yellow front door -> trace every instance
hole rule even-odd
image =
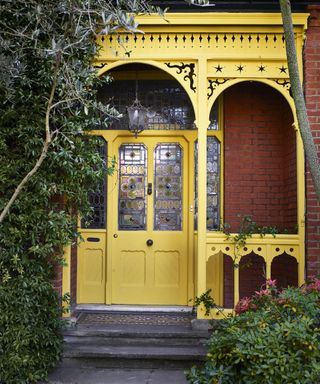
[[[188,215],[188,142],[182,137],[142,137],[135,138],[131,136],[117,138],[114,146],[118,167],[113,196],[113,232],[111,237],[112,263],[112,303],[125,304],[187,305]]]

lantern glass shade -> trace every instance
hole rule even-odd
[[[147,128],[148,121],[147,114],[148,110],[147,108],[142,106],[138,99],[136,99],[131,106],[127,108],[128,115],[129,119],[129,130],[137,136],[137,134],[141,132]]]

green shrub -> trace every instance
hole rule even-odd
[[[235,308],[236,316],[221,320],[213,332],[208,345],[207,362],[202,369],[194,368],[186,374],[190,383],[197,384],[230,383],[249,384],[253,383],[268,384],[314,384],[320,382],[320,338],[319,334],[320,320],[320,280],[315,279],[303,288],[289,288],[279,292],[276,287],[274,281],[269,281],[266,287],[250,298],[243,298]]]
[[[42,273],[33,274],[29,272],[21,277],[15,278],[0,286],[0,305],[1,309],[0,322],[0,382],[6,384],[35,382],[46,377],[48,370],[54,366],[59,358],[62,346],[62,338],[59,332],[61,324],[59,320],[60,314],[57,295]]]

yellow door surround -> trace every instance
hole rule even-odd
[[[122,65],[130,63],[142,63],[151,65],[169,74],[181,84],[189,96],[195,111],[197,131],[190,132],[191,141],[198,140],[198,164],[206,164],[206,141],[208,133],[209,113],[216,99],[229,87],[241,81],[257,81],[265,83],[280,92],[287,101],[295,115],[295,110],[291,96],[281,18],[280,14],[211,13],[199,14],[187,14],[167,14],[167,21],[155,15],[139,18],[140,26],[145,34],[135,34],[123,33],[118,36],[97,36],[97,42],[101,49],[94,65],[101,76],[107,72]],[[206,193],[200,193],[198,200],[198,231],[196,239],[196,259],[191,251],[190,242],[193,235],[189,229],[187,285],[188,297],[202,294],[206,289],[206,267],[209,257],[216,257],[225,244],[220,233],[206,233]],[[304,260],[304,163],[303,148],[298,127],[296,131],[297,145],[297,158],[298,234],[293,237],[283,235],[279,240],[266,239],[262,254],[266,261],[269,273],[274,249],[294,249],[294,255],[299,263],[299,282],[303,282]],[[105,286],[104,291],[105,303],[111,303],[113,294],[112,277],[112,270],[119,267],[113,264],[112,257],[115,229],[115,200],[108,200],[114,212],[108,211],[108,231],[103,232],[100,244],[106,242],[107,258],[101,261],[98,249],[91,248],[97,263],[104,266],[105,275],[98,276]],[[302,53],[308,14],[293,14],[300,72],[302,73]],[[104,136],[113,150],[117,151],[119,144],[128,140],[124,132],[98,131],[94,133]],[[198,191],[204,191],[206,187],[206,168],[199,166],[198,173]],[[117,190],[114,183],[108,182],[108,199],[116,199],[110,196]],[[188,188],[188,205],[193,204],[191,197],[192,176]],[[238,297],[238,277],[235,269],[235,298]],[[152,132],[146,132],[141,138],[152,138]],[[170,137],[174,132],[163,132],[165,138]],[[63,289],[69,285],[67,277]],[[194,262],[196,274],[192,275]],[[198,316],[203,318],[203,313],[199,311]],[[69,270],[65,269],[67,275]],[[88,281],[93,278],[89,276]]]

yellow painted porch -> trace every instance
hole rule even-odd
[[[264,83],[282,94],[295,116],[293,101],[291,97],[281,19],[280,14],[241,14],[207,13],[205,14],[168,14],[165,20],[155,15],[140,17],[139,21],[143,34],[120,33],[119,35],[97,36],[97,43],[101,48],[94,64],[101,76],[124,65],[137,63],[146,64],[158,69],[171,76],[182,86],[189,97],[194,109],[196,131],[162,131],[156,133],[161,136],[161,141],[169,139],[173,142],[179,142],[182,136],[190,144],[188,162],[189,169],[193,169],[194,164],[193,149],[194,140],[198,140],[198,191],[205,191],[207,187],[207,175],[205,166],[207,155],[207,136],[217,137],[223,148],[223,130],[215,131],[208,131],[210,111],[215,102],[224,91],[235,84],[246,81],[252,81]],[[206,193],[198,193],[198,229],[194,231],[193,222],[194,180],[193,175],[185,186],[187,192],[184,208],[188,223],[187,232],[188,254],[184,261],[186,263],[184,275],[186,291],[184,303],[190,305],[189,300],[204,293],[210,285],[213,289],[213,296],[217,303],[223,306],[223,289],[222,254],[234,257],[234,244],[220,231],[207,231],[206,222]],[[300,285],[304,280],[304,156],[299,130],[295,128],[297,153],[297,194],[298,198],[297,217],[298,231],[297,235],[255,236],[247,240],[246,249],[241,249],[240,253],[243,257],[251,251],[262,257],[266,264],[266,278],[270,277],[273,258],[285,253],[295,258],[298,263],[298,279]],[[99,287],[87,287],[95,295],[99,295],[106,304],[111,304],[114,278],[113,269],[114,236],[117,231],[113,225],[102,231],[90,230],[81,230],[83,237],[96,236],[101,238],[96,265],[82,263],[78,272],[78,287],[82,284],[79,280],[88,268],[101,282]],[[300,70],[302,75],[302,52],[308,14],[294,14],[294,22]],[[91,133],[104,137],[111,148],[111,154],[116,154],[116,141],[127,133],[120,131],[96,130]],[[239,269],[234,267],[234,304],[239,300]],[[115,207],[114,194],[114,183],[108,182],[108,207]],[[64,267],[64,292],[69,291],[70,281],[70,268]],[[221,223],[224,217],[223,190],[223,158],[221,158],[222,170],[222,179],[220,187],[221,201]],[[154,132],[146,131],[138,137],[146,142],[155,136]],[[115,209],[108,209],[108,223],[114,222]],[[203,308],[198,309],[198,318],[204,317]],[[78,261],[82,254],[83,245],[80,244]],[[210,284],[207,283],[208,270],[211,275]],[[219,317],[214,310],[212,317]],[[147,299],[140,300],[146,305]],[[92,300],[91,295],[87,300]]]

